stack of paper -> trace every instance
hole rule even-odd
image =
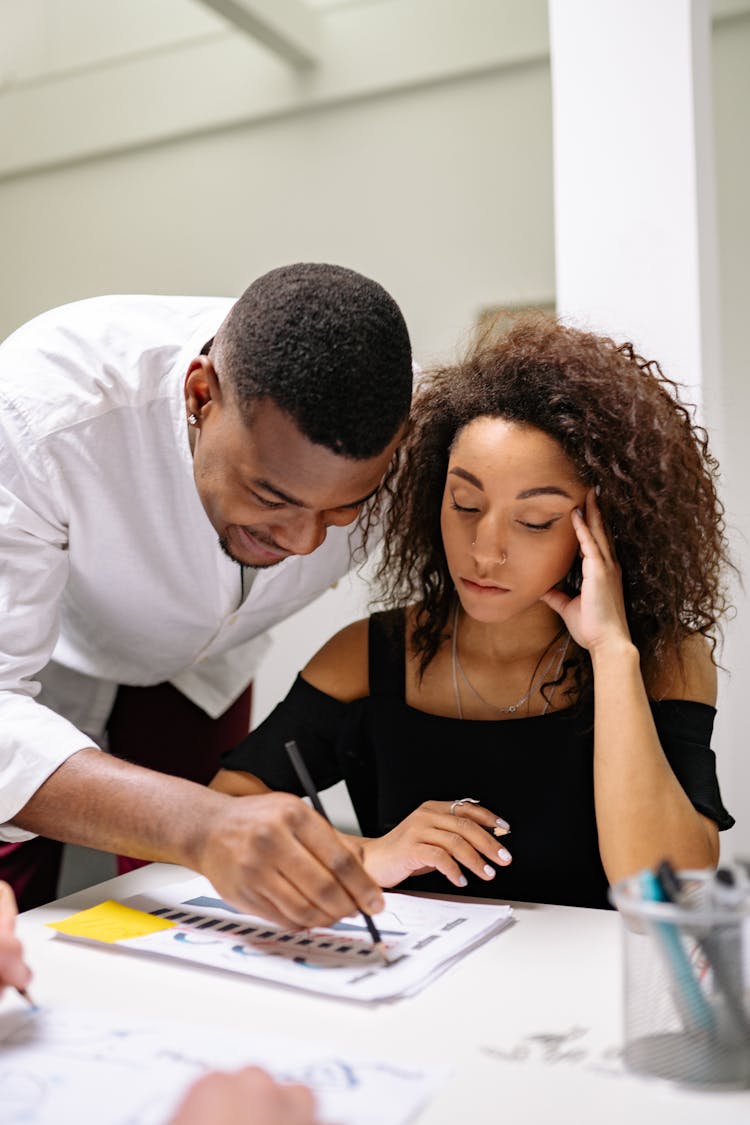
[[[114,944],[119,948],[186,960],[327,995],[361,1001],[389,1000],[415,993],[473,949],[497,933],[512,919],[510,906],[432,900],[395,893],[385,893],[386,909],[374,919],[386,946],[391,964],[385,965],[374,947],[361,917],[347,918],[332,927],[290,932],[253,917],[240,914],[223,901],[205,878],[200,877],[129,898],[120,903],[106,902],[52,925],[64,938]]]
[[[163,1125],[188,1087],[210,1069],[233,1070],[247,1064],[262,1066],[282,1082],[302,1082],[314,1090],[321,1120],[351,1125],[406,1125],[446,1076],[445,1068],[369,1058],[347,1048],[271,1036],[264,1032],[240,1036],[217,1028],[140,1021],[134,1018],[75,1009],[31,1010],[25,1006],[0,1013],[0,1121],[5,1125],[89,1125]]]

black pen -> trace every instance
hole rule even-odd
[[[300,782],[306,794],[310,799],[315,810],[330,824],[330,820],[320,800],[316,789],[303,758],[295,741],[291,740],[285,742],[285,749]],[[390,964],[385,945],[379,932],[371,916],[362,909],[361,913],[374,944],[374,948],[378,951],[385,964]]]

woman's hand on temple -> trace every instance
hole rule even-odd
[[[577,508],[570,515],[578,539],[582,561],[582,582],[580,594],[573,598],[553,587],[541,599],[562,618],[573,640],[591,653],[613,643],[632,644],[626,615],[621,570],[592,489],[586,495],[584,515]]]
[[[489,831],[496,829],[504,835],[508,830],[508,824],[480,805],[464,804],[457,806],[457,815],[451,814],[451,801],[429,801],[424,803],[384,836],[361,841],[364,851],[363,863],[366,871],[383,887],[394,886],[410,876],[439,871],[456,887],[466,886],[466,878],[461,869],[465,868],[485,881],[493,880],[496,865],[507,866],[513,859],[500,840]]]

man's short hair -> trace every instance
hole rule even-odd
[[[300,263],[274,269],[254,281],[236,302],[218,332],[209,354],[219,375],[230,382],[241,409],[251,418],[253,402],[264,396],[288,413],[308,439],[354,460],[376,456],[388,445],[409,413],[412,380],[411,351],[406,323],[396,302],[380,285],[352,270],[330,264]]]

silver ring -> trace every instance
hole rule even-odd
[[[456,807],[465,803],[480,804],[480,800],[468,797],[458,799],[453,801],[450,806],[450,815],[456,815],[455,811]]]

